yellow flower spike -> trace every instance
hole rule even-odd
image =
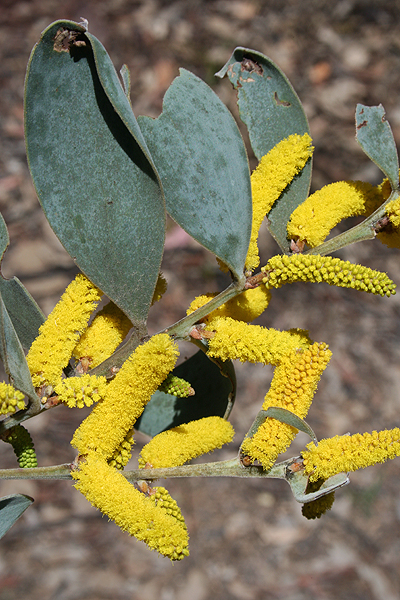
[[[271,293],[263,285],[256,288],[247,290],[219,307],[201,320],[206,323],[210,323],[214,319],[218,317],[229,317],[236,320],[250,322],[254,320],[261,315],[268,306],[271,298]],[[193,300],[187,311],[188,315],[207,303],[210,300],[218,294],[216,293],[199,296]]]
[[[73,356],[78,360],[82,358],[89,359],[90,368],[93,368],[108,358],[125,338],[132,326],[132,324],[120,308],[116,306],[113,302],[109,302],[97,314],[88,328],[81,337],[73,352]]]
[[[268,154],[262,157],[258,166],[251,176],[252,198],[253,212],[251,237],[245,264],[247,270],[254,270],[260,263],[257,243],[258,235],[261,223],[283,191],[304,166],[312,154],[311,139],[307,133],[301,136],[297,134],[291,135],[277,144]]]
[[[111,458],[107,461],[109,465],[117,469],[122,470],[130,460],[132,453],[132,447],[134,443],[133,435],[134,431],[133,429],[129,430],[125,437],[119,446],[114,452]]]
[[[139,467],[144,468],[147,462],[155,468],[163,468],[182,465],[192,459],[221,447],[233,439],[234,433],[232,425],[220,417],[215,416],[199,419],[163,432],[157,435],[147,444],[142,449],[139,460]]]
[[[287,227],[288,237],[305,242],[311,247],[321,245],[332,229],[342,220],[351,216],[371,214],[385,199],[380,189],[362,181],[339,181],[326,186],[311,195],[293,211]]]
[[[82,408],[85,406],[90,406],[94,403],[104,398],[107,390],[107,381],[105,377],[98,377],[87,374],[80,377],[72,377],[62,380],[55,386],[54,391],[58,395],[59,400],[71,408],[75,407]]]
[[[79,463],[79,470],[72,472],[72,476],[78,482],[74,485],[88,500],[94,506],[98,508],[111,519],[124,531],[146,543],[150,549],[155,550],[173,560],[180,560],[189,554],[188,547],[188,534],[185,526],[173,516],[168,514],[159,506],[130,484],[123,475],[112,467],[96,452],[89,452],[86,459]]]
[[[5,414],[14,413],[17,409],[22,411],[25,407],[24,397],[25,397],[23,393],[15,389],[12,385],[1,382],[0,385],[0,414]]]
[[[174,367],[179,353],[177,345],[167,334],[160,334],[153,337],[146,343],[138,347],[125,362],[112,381],[108,384],[104,401],[97,405],[76,431],[71,443],[81,454],[85,454],[90,450],[96,450],[107,459],[111,457],[144,409],[151,396]]]
[[[308,349],[290,353],[283,358],[280,365],[276,368],[271,386],[265,398],[262,409],[266,410],[270,407],[285,408],[303,419],[307,414],[320,378],[332,355],[325,343],[313,343]],[[251,438],[246,438],[242,445],[242,453],[249,456],[254,460],[259,460],[265,470],[270,469],[275,462],[279,454],[285,451],[297,433],[297,429],[268,417]]]
[[[169,515],[173,517],[179,521],[185,529],[187,529],[185,522],[180,509],[177,503],[171,496],[166,488],[162,487],[154,487],[149,497],[152,502],[163,510]]]
[[[316,447],[314,443],[307,444],[307,450],[302,452],[306,474],[310,475],[310,480],[314,481],[321,478],[326,479],[338,473],[353,471],[384,462],[388,459],[392,459],[400,455],[400,428],[395,428],[391,430],[373,431],[372,433],[356,434],[349,436],[338,436],[321,440]]]
[[[263,281],[268,289],[280,287],[285,284],[301,281],[308,282],[325,282],[331,285],[350,288],[383,296],[389,296],[395,293],[396,286],[386,273],[374,270],[329,256],[295,254],[290,256],[284,255],[277,255],[270,259],[265,267],[260,270],[267,274]]]
[[[307,332],[302,330],[280,331],[246,323],[227,318],[219,318],[212,321],[210,328],[216,332],[214,336],[208,340],[208,355],[225,360],[233,360],[238,359],[242,362],[260,363],[276,365],[290,352],[299,348],[308,348],[310,341]]]
[[[103,293],[85,276],[80,274],[70,283],[59,302],[39,329],[39,335],[34,341],[27,356],[28,365],[32,376],[32,380],[35,387],[47,384],[54,386],[60,381],[63,369],[67,366],[79,337],[86,328],[91,314],[100,300]]]

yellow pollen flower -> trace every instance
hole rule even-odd
[[[132,324],[120,308],[116,306],[113,302],[109,302],[97,314],[88,328],[83,334],[73,351],[73,356],[78,360],[85,358],[89,359],[90,368],[94,368],[108,358],[125,338],[132,326]]]
[[[150,549],[155,550],[173,560],[180,560],[189,554],[188,547],[188,535],[186,527],[181,521],[174,516],[169,514],[129,483],[122,474],[109,465],[97,452],[89,452],[86,459],[79,463],[79,470],[72,472],[72,476],[78,482],[74,485],[89,501],[94,506],[98,508],[111,519],[124,531],[146,543]]]
[[[129,430],[125,437],[119,446],[114,452],[110,459],[107,461],[109,465],[117,469],[122,470],[126,466],[130,459],[132,454],[132,447],[134,443],[133,435],[134,431],[133,428]]]
[[[186,530],[186,525],[180,509],[177,503],[171,496],[166,488],[162,487],[154,487],[149,497],[152,502],[163,510],[169,515],[173,517],[179,521]]]
[[[1,382],[0,385],[0,414],[14,413],[17,409],[22,411],[25,407],[24,397],[25,397],[23,393],[15,389],[12,385]]]
[[[270,259],[265,267],[261,269],[266,275],[263,281],[268,289],[280,287],[285,284],[301,281],[308,282],[325,282],[331,285],[350,288],[383,296],[389,296],[395,293],[396,286],[386,273],[376,271],[364,266],[358,265],[329,256],[294,254],[289,256],[285,255],[277,255]]]
[[[312,154],[311,137],[307,133],[303,135],[294,134],[283,140],[273,147],[268,154],[262,157],[258,166],[251,176],[252,197],[253,211],[251,238],[245,264],[247,269],[254,270],[260,263],[257,242],[258,235],[261,223],[283,191],[297,174],[301,171]]]
[[[216,318],[208,328],[216,332],[214,336],[208,340],[208,356],[220,358],[225,361],[238,359],[242,362],[260,363],[278,365],[283,357],[292,351],[301,348],[308,348],[310,341],[307,332],[302,330],[280,331],[246,323],[228,318]]]
[[[391,430],[373,431],[372,433],[356,434],[349,436],[338,436],[321,440],[316,447],[314,443],[307,444],[307,449],[303,453],[304,464],[306,473],[311,476],[309,480],[326,479],[338,473],[358,470],[400,456],[400,428],[395,428]]]
[[[313,399],[319,380],[331,357],[331,353],[325,343],[313,343],[308,349],[290,353],[283,358],[280,365],[276,368],[271,386],[265,398],[262,409],[266,410],[271,407],[285,408],[301,418],[306,416]],[[285,451],[297,433],[297,429],[268,417],[252,437],[246,438],[242,445],[242,453],[249,456],[254,460],[259,460],[265,470],[270,469],[275,462],[279,454]]]
[[[85,406],[89,406],[105,397],[107,386],[107,381],[105,377],[98,377],[87,374],[80,377],[72,377],[61,380],[53,389],[58,396],[59,400],[71,408],[75,407],[82,408]]]
[[[163,432],[157,435],[147,444],[143,447],[139,460],[139,467],[143,468],[148,463],[155,468],[163,468],[182,465],[192,459],[221,447],[233,439],[234,433],[232,425],[220,417],[215,416],[199,419]]]
[[[207,324],[217,317],[229,317],[236,320],[250,322],[254,320],[261,315],[268,306],[271,298],[271,293],[263,285],[256,288],[247,290],[222,305],[201,320]],[[217,295],[217,293],[209,293],[198,297],[194,299],[187,310],[188,315],[204,305]]]
[[[379,188],[361,181],[339,181],[326,186],[311,195],[293,211],[287,227],[288,237],[306,242],[311,247],[315,247],[323,243],[330,232],[341,220],[351,216],[371,214],[384,200],[382,192]]]
[[[38,337],[34,340],[27,356],[27,360],[34,386],[39,387],[44,384],[56,385],[61,379],[63,369],[67,366],[79,337],[86,328],[91,314],[100,300],[103,293],[85,276],[79,273],[76,278],[69,285],[56,306],[40,328]]]
[[[81,454],[85,454],[90,450],[96,450],[107,459],[111,457],[144,409],[152,395],[174,367],[179,353],[176,343],[166,334],[160,334],[153,337],[147,342],[137,348],[125,362],[112,381],[108,384],[104,401],[98,404],[75,432],[71,443]]]

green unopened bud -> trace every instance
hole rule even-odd
[[[183,398],[194,395],[195,392],[190,383],[170,373],[161,385],[160,384],[159,390],[165,393],[179,397]]]
[[[38,466],[37,460],[32,439],[28,431],[21,425],[16,425],[10,429],[4,437],[4,441],[11,444],[18,461],[20,468],[30,468]]]

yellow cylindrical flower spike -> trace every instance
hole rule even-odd
[[[306,416],[316,390],[318,382],[331,357],[331,353],[325,343],[315,343],[306,350],[301,350],[291,353],[282,359],[281,364],[276,368],[271,386],[265,398],[262,409],[266,410],[270,407],[285,408],[302,418]],[[254,460],[259,460],[265,470],[270,469],[275,462],[279,454],[285,451],[297,433],[297,429],[268,417],[252,437],[245,439],[242,445],[242,453]]]
[[[109,465],[117,469],[122,470],[126,466],[130,459],[132,454],[132,447],[134,443],[133,435],[134,431],[133,428],[129,430],[125,437],[119,446],[114,452],[110,459],[107,461]]]
[[[240,321],[251,322],[261,315],[268,306],[271,298],[271,293],[263,285],[256,288],[247,290],[222,305],[201,320],[202,322],[209,323],[214,319],[218,317],[228,317]],[[193,301],[187,310],[188,315],[204,305],[217,295],[217,293],[212,293],[199,296]]]
[[[280,287],[285,284],[301,281],[318,283],[323,282],[340,287],[346,287],[383,296],[389,296],[395,293],[396,286],[385,273],[328,256],[295,254],[290,256],[284,255],[278,255],[270,259],[265,267],[261,269],[266,275],[263,281],[268,289]]]
[[[45,384],[56,385],[61,379],[63,369],[67,366],[78,339],[87,326],[90,316],[101,298],[102,292],[84,275],[78,274],[68,287],[58,303],[39,330],[39,335],[34,341],[27,356],[27,360],[34,386],[39,387]]]
[[[150,500],[157,506],[163,510],[169,515],[173,517],[182,524],[182,526],[186,528],[186,525],[180,509],[177,503],[171,496],[166,488],[162,487],[153,488],[150,496]]]
[[[232,425],[220,417],[213,416],[190,422],[159,434],[143,447],[139,460],[139,465],[142,469],[147,463],[156,468],[162,468],[182,465],[192,459],[221,447],[233,439],[234,433]]]
[[[258,166],[251,176],[253,216],[250,242],[245,264],[247,270],[253,270],[260,264],[257,242],[258,235],[261,223],[283,191],[297,174],[301,171],[312,154],[311,139],[308,134],[300,135],[294,134],[278,143],[268,154],[262,157]]]
[[[23,393],[15,389],[12,385],[1,382],[0,385],[0,414],[5,414],[14,413],[17,409],[22,411],[25,407],[24,397],[25,397]]]
[[[85,358],[88,359],[89,367],[93,368],[108,358],[125,338],[132,326],[132,324],[120,308],[116,306],[113,302],[109,302],[97,314],[88,328],[81,337],[73,352],[73,356],[77,359]]]
[[[75,407],[82,408],[85,406],[89,406],[105,397],[107,386],[107,381],[105,377],[98,377],[87,374],[80,377],[72,377],[62,380],[55,386],[54,391],[58,395],[59,400],[71,408]]]
[[[89,501],[94,506],[98,508],[111,519],[124,531],[144,542],[153,550],[157,550],[161,554],[168,557],[172,560],[180,560],[189,554],[188,547],[188,533],[185,525],[172,515],[170,515],[153,501],[131,485],[122,474],[109,465],[97,452],[89,452],[85,460],[79,462],[79,470],[72,472],[72,476],[78,482],[74,485]]]
[[[111,457],[144,409],[151,396],[174,367],[179,353],[177,345],[167,334],[160,334],[153,337],[147,342],[137,348],[125,362],[113,380],[108,384],[104,400],[94,408],[92,412],[82,423],[73,436],[72,444],[81,454],[85,454],[90,450],[96,450],[107,459]]]
[[[276,365],[290,352],[299,348],[308,348],[310,340],[306,331],[299,330],[285,331],[281,332],[274,329],[268,329],[227,318],[218,318],[212,321],[210,328],[215,331],[215,335],[208,341],[209,345],[208,354],[212,357],[220,358],[225,361],[238,359],[242,362],[262,363]]]
[[[295,209],[291,216],[287,227],[288,237],[305,242],[311,247],[315,247],[321,244],[336,225],[345,218],[363,214],[367,215],[372,213],[385,199],[380,189],[362,181],[339,181],[326,186],[311,195]]]
[[[305,471],[310,476],[310,480],[314,481],[321,478],[326,479],[338,473],[358,470],[400,456],[400,428],[395,428],[391,430],[375,431],[371,433],[357,434],[349,436],[338,436],[321,440],[316,447],[314,443],[307,444],[307,450],[303,452]]]

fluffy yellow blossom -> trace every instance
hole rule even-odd
[[[340,287],[346,287],[383,296],[389,296],[395,293],[396,286],[385,273],[374,270],[329,256],[295,254],[290,256],[284,255],[277,255],[270,259],[265,267],[261,269],[266,275],[263,281],[268,289],[280,287],[285,284],[301,281],[308,282],[323,282]]]
[[[213,416],[189,422],[159,434],[143,447],[139,460],[139,465],[142,469],[148,462],[155,468],[162,468],[182,465],[192,459],[221,447],[233,439],[234,433],[232,425],[221,417]]]
[[[217,317],[229,317],[233,319],[247,322],[251,322],[261,315],[268,306],[271,298],[271,293],[263,286],[247,290],[222,305],[201,320],[207,324]],[[218,294],[216,292],[199,296],[193,300],[187,311],[188,315],[207,303],[210,300]]]
[[[331,492],[320,497],[310,502],[303,504],[302,509],[302,515],[308,520],[321,518],[320,517],[332,508],[335,497],[335,493]]]
[[[90,368],[93,368],[108,358],[125,338],[132,326],[132,324],[120,308],[116,306],[113,302],[109,302],[95,317],[89,327],[83,334],[73,351],[73,356],[77,359],[85,358],[88,359]]]
[[[288,237],[306,242],[311,247],[315,247],[321,244],[332,230],[341,220],[351,216],[371,214],[384,200],[381,189],[361,181],[340,181],[326,186],[311,195],[293,211],[287,227]]]
[[[97,449],[100,454],[106,458],[110,458],[142,412],[152,395],[175,365],[178,354],[177,344],[166,334],[160,334],[153,337],[147,342],[137,348],[125,362],[115,377],[107,386],[107,391],[103,402],[98,404],[75,432],[71,443],[81,454],[85,454],[90,450]]]
[[[263,220],[283,191],[297,174],[301,171],[312,154],[311,137],[307,133],[301,136],[297,134],[291,135],[274,146],[268,154],[262,157],[258,166],[251,176],[252,198],[253,212],[251,238],[245,264],[247,269],[254,270],[259,264],[259,258],[257,240],[260,227]]]
[[[107,461],[109,465],[117,469],[122,470],[130,460],[132,453],[132,447],[134,443],[133,432],[134,432],[133,428],[129,430],[125,437],[117,449],[113,453],[110,459]]]
[[[79,273],[73,282],[69,285],[56,306],[46,320],[40,327],[38,336],[34,341],[27,356],[27,360],[34,386],[38,387],[44,384],[49,384],[54,386],[60,381],[63,369],[67,366],[79,337],[86,328],[89,318],[101,298],[102,292],[90,282],[86,276]]]
[[[371,433],[357,434],[350,436],[338,436],[321,440],[316,447],[314,443],[307,444],[307,450],[303,452],[305,470],[312,482],[318,479],[326,479],[338,473],[358,470],[400,456],[400,429],[396,428],[391,430],[375,431]]]
[[[87,374],[80,377],[72,377],[61,380],[53,389],[58,396],[59,400],[71,408],[75,407],[82,408],[85,406],[89,406],[105,397],[107,386],[107,381],[105,377],[98,377]]]
[[[0,414],[14,413],[17,409],[22,411],[25,407],[24,397],[25,397],[23,393],[15,389],[12,385],[1,382],[0,385]]]
[[[242,362],[260,363],[276,365],[288,354],[292,351],[301,348],[308,348],[310,341],[307,332],[302,330],[280,331],[246,323],[227,318],[218,318],[213,320],[210,329],[214,330],[215,334],[209,341],[208,355],[219,358],[225,361],[238,359]]]
[[[271,407],[285,408],[301,418],[306,417],[322,373],[326,367],[331,357],[331,353],[325,343],[314,343],[305,350],[294,351],[282,358],[281,364],[276,368],[271,386],[265,398],[262,409],[266,410]],[[279,454],[285,451],[297,433],[297,429],[268,417],[252,437],[246,438],[242,445],[242,453],[249,456],[254,460],[259,460],[266,470],[270,469],[275,462]]]
[[[99,456],[99,452],[89,452],[87,458],[79,463],[79,470],[72,472],[73,478],[78,482],[74,485],[89,501],[94,506],[98,508],[111,519],[124,531],[144,542],[152,549],[173,560],[180,560],[189,554],[188,547],[188,534],[185,525],[174,516],[169,514],[129,483],[122,474],[109,465],[103,457]]]

